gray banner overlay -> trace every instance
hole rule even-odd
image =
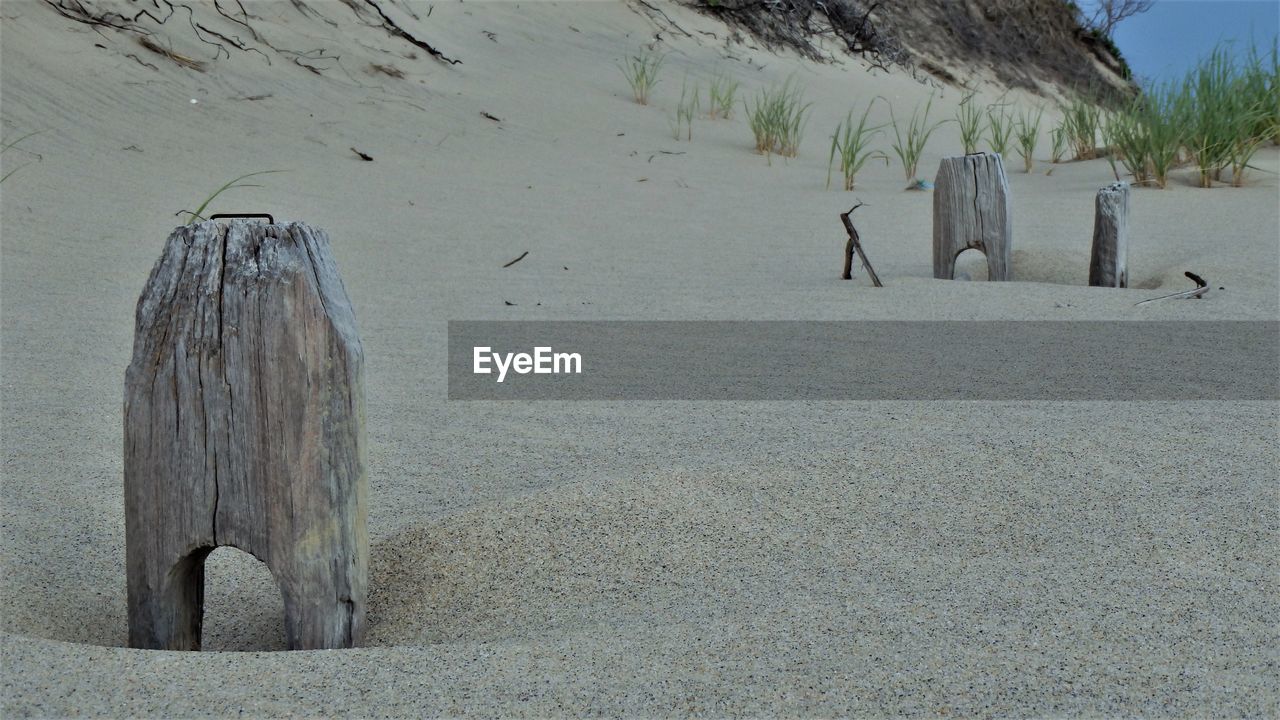
[[[1280,323],[1274,321],[1116,322],[684,321],[449,321],[449,400],[1104,400],[1280,400]],[[483,348],[481,365],[491,372],[476,374],[476,347]],[[534,373],[540,346],[542,369],[556,372]],[[501,383],[500,363],[508,367]],[[530,355],[521,365],[519,353]]]

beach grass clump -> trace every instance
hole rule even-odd
[[[1051,162],[1055,164],[1062,162],[1066,152],[1067,146],[1067,141],[1064,127],[1060,124],[1050,130],[1051,150]]]
[[[672,127],[674,137],[678,142],[683,134],[686,140],[692,141],[692,123],[700,108],[700,90],[696,82],[690,93],[687,75],[682,84],[681,98],[677,106],[676,119]]]
[[[1131,108],[1126,108],[1105,115],[1102,129],[1103,141],[1108,150],[1107,159],[1117,180],[1121,180],[1117,164],[1122,164],[1128,173],[1132,175],[1134,184],[1146,184],[1149,180],[1149,168],[1147,148],[1138,119],[1138,113]]]
[[[931,93],[922,110],[918,105],[905,125],[898,123],[890,104],[891,125],[895,134],[892,149],[902,163],[906,178],[909,182],[915,179],[919,160],[933,132],[947,121],[943,120],[930,124],[929,119],[934,95]]]
[[[194,224],[205,219],[203,214],[206,209],[215,199],[228,190],[240,188],[250,188],[263,187],[260,185],[240,182],[249,178],[261,175],[286,172],[282,170],[266,170],[246,174],[229,181],[209,195],[194,211],[179,211],[188,213],[188,225]]]
[[[1037,108],[1034,112],[1024,109],[1020,114],[1016,123],[1015,134],[1018,147],[1018,151],[1024,162],[1024,168],[1027,173],[1032,172],[1034,165],[1034,154],[1039,141],[1041,123],[1043,114],[1043,108]]]
[[[1229,171],[1231,185],[1243,185],[1253,157],[1262,145],[1276,139],[1280,101],[1276,51],[1269,59],[1252,47],[1243,63],[1234,58],[1226,46],[1219,46],[1187,73],[1181,82],[1168,82],[1147,87],[1136,99],[1106,114],[1101,128],[1111,165],[1119,179],[1117,164],[1123,165],[1136,184],[1152,184],[1161,188],[1167,187],[1170,172],[1187,159],[1197,168],[1199,186],[1209,188]]]
[[[709,119],[731,119],[739,84],[737,81],[731,79],[726,75],[720,72],[711,80],[709,90]]]
[[[1243,186],[1247,167],[1261,145],[1275,139],[1274,123],[1277,98],[1271,83],[1264,75],[1274,75],[1274,67],[1268,69],[1255,51],[1243,65],[1235,61],[1224,46],[1219,46],[1188,73],[1177,101],[1187,131],[1186,148],[1199,172],[1199,186],[1208,188],[1221,179],[1224,172],[1230,169],[1232,185]]]
[[[830,188],[836,159],[838,156],[844,191],[854,190],[857,172],[871,159],[879,158],[888,163],[888,157],[882,152],[869,149],[871,139],[880,131],[883,125],[872,126],[867,122],[874,102],[873,98],[855,124],[851,109],[844,121],[838,125],[832,137],[826,188]]]
[[[619,66],[626,78],[632,90],[635,101],[642,105],[647,105],[651,94],[654,88],[659,81],[659,74],[666,56],[652,51],[642,50],[639,55],[627,56]]]
[[[988,126],[989,130],[988,139],[992,151],[1003,156],[1007,155],[1015,128],[1015,121],[1014,116],[1007,104],[1000,102],[987,109]]]
[[[1098,104],[1092,100],[1080,95],[1075,95],[1067,105],[1062,107],[1063,120],[1060,125],[1063,137],[1067,145],[1074,153],[1074,160],[1085,160],[1097,158],[1097,142],[1102,120],[1102,112]]]
[[[1224,47],[1218,47],[1188,73],[1184,81],[1180,100],[1185,112],[1188,131],[1187,148],[1199,172],[1199,186],[1206,188],[1211,187],[1214,180],[1220,179],[1221,174],[1230,162],[1237,104],[1231,95],[1233,64]]]
[[[1114,170],[1117,162],[1121,163],[1137,184],[1153,184],[1160,188],[1167,187],[1169,172],[1178,164],[1186,134],[1186,98],[1178,85],[1166,84],[1150,88],[1127,105],[1109,114],[1104,122],[1103,135],[1110,152],[1108,158]]]
[[[755,105],[750,107],[744,99],[743,104],[755,142],[755,152],[770,156],[775,153],[784,157],[796,157],[807,120],[807,113],[812,104],[804,102],[802,87],[789,78],[782,86],[762,90],[755,100]]]
[[[983,113],[976,100],[976,92],[971,92],[963,98],[956,112],[956,118],[965,154],[972,154],[976,152],[983,133]]]
[[[1259,52],[1256,45],[1251,46],[1247,66],[1248,90],[1256,99],[1260,106],[1266,109],[1260,120],[1258,134],[1270,138],[1273,144],[1280,145],[1280,39],[1274,41],[1268,58]]]

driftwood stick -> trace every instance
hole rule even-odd
[[[863,266],[867,271],[875,287],[883,287],[883,285],[875,272],[866,256],[860,243],[860,237],[851,220],[850,215],[857,209],[863,206],[863,203],[859,203],[848,211],[840,215],[842,221],[848,234],[848,239],[845,250],[845,259],[842,279],[847,280],[852,279],[852,264],[853,254],[856,252]]]
[[[515,264],[526,257],[529,253],[529,251],[525,251],[520,255],[502,266],[503,268],[507,268]]]
[[[1197,274],[1188,271],[1183,274],[1197,284],[1196,288],[1169,294],[1152,298],[1135,303],[1135,306],[1166,299],[1172,299],[1181,298],[1185,299],[1190,298],[1198,299],[1208,292],[1209,288],[1207,282]]]

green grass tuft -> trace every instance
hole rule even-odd
[[[709,89],[709,119],[731,119],[739,84],[721,72],[712,79]]]
[[[1015,128],[1015,121],[1014,116],[1008,105],[1002,101],[988,108],[987,112],[989,132],[989,143],[992,151],[999,154],[1003,157],[1007,155]]]
[[[888,158],[883,152],[868,150],[869,140],[884,126],[868,126],[868,117],[875,100],[873,99],[864,110],[857,123],[853,122],[853,110],[849,111],[844,122],[838,125],[832,139],[826,188],[830,188],[836,157],[840,158],[840,170],[844,181],[843,186],[845,191],[854,190],[856,174],[871,158],[882,158],[888,165]]]
[[[947,121],[943,120],[930,124],[929,117],[934,96],[932,93],[923,108],[923,114],[918,106],[904,128],[900,126],[890,105],[891,123],[895,135],[892,147],[902,164],[907,181],[915,180],[919,160],[928,141],[935,130]]]
[[[666,56],[654,52],[642,50],[640,54],[625,58],[619,66],[626,77],[632,90],[634,99],[638,104],[647,105],[651,92],[659,81],[659,74]]]
[[[687,75],[682,82],[681,96],[676,113],[676,120],[672,127],[674,136],[677,141],[681,139],[682,134],[686,134],[686,139],[691,142],[692,136],[692,123],[699,110],[700,104],[700,91],[696,82],[691,93],[689,92]]]
[[[1093,159],[1097,157],[1097,142],[1102,120],[1102,114],[1099,105],[1092,100],[1076,94],[1069,104],[1062,107],[1063,119],[1060,125],[1062,135],[1068,147],[1074,151],[1074,159],[1079,160]]]
[[[248,178],[261,175],[285,172],[284,170],[266,170],[245,174],[226,183],[205,199],[195,211],[188,211],[188,225],[194,224],[205,219],[202,212],[221,194],[231,189],[253,187],[263,187],[259,185],[239,182]]]
[[[743,103],[755,141],[755,150],[768,157],[775,153],[785,157],[796,157],[799,147],[807,121],[807,113],[812,103],[804,103],[803,88],[794,82],[794,78],[789,78],[782,86],[761,90],[753,107]]]
[[[976,152],[983,133],[983,113],[976,100],[976,92],[971,92],[963,98],[957,110],[956,117],[965,154],[972,154]]]
[[[1020,114],[1016,126],[1015,133],[1018,146],[1018,151],[1024,162],[1024,168],[1027,173],[1032,172],[1034,165],[1034,154],[1039,140],[1041,123],[1043,114],[1043,108],[1037,108],[1034,113],[1028,110],[1023,110]]]

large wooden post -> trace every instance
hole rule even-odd
[[[368,561],[362,351],[351,306],[331,257],[325,233],[301,223],[277,224],[237,221],[180,227],[171,234],[138,302],[133,358],[126,374],[124,405],[124,474],[130,647],[195,650],[200,648],[205,557],[217,546],[233,546],[252,554],[269,566],[284,596],[286,637],[289,649],[342,648],[357,645],[364,635]]]
[[[933,203],[933,246],[934,278],[953,279],[957,255],[967,249],[973,248],[983,252],[987,260],[989,281],[1012,280],[1011,263],[1012,225],[1009,204],[1009,190],[1001,156],[989,153],[978,153],[964,156],[943,158],[936,176]]]
[[[1095,199],[1095,221],[1089,275],[1089,286],[1121,288],[1127,288],[1127,255],[1129,203],[1130,187],[1128,183],[1116,182],[1100,189]]]

